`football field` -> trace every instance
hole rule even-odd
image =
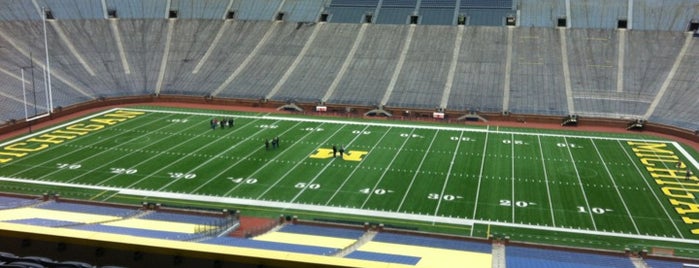
[[[610,135],[581,132],[537,132],[487,127],[390,121],[361,121],[330,117],[298,117],[281,115],[147,108],[120,108],[94,114],[0,144],[0,179],[5,183],[24,183],[83,189],[99,193],[97,200],[109,201],[113,196],[124,195],[155,197],[273,208],[282,211],[289,209],[366,217],[374,217],[471,226],[476,224],[654,240],[699,243],[699,208],[695,195],[699,190],[696,175],[699,165],[690,152],[676,142],[643,136]],[[212,119],[232,119],[235,125],[212,128]],[[273,144],[275,137],[280,141],[278,147]]]

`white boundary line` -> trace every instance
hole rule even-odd
[[[447,217],[440,217],[394,212],[379,211],[363,209],[343,208],[303,204],[291,204],[284,202],[263,201],[248,199],[208,196],[126,189],[111,187],[64,183],[0,177],[0,181],[7,181],[36,184],[101,190],[116,191],[122,194],[151,197],[174,198],[224,203],[232,203],[246,205],[274,207],[290,209],[321,211],[326,211],[345,214],[425,221],[464,225],[483,224],[511,227],[565,232],[651,240],[660,241],[688,243],[690,242],[699,244],[699,240],[649,236],[565,228],[498,222]],[[474,132],[486,132],[486,141],[484,147],[484,152],[486,151],[488,133],[491,132],[489,126],[484,129],[475,129],[460,127],[445,127],[403,124],[399,123],[393,124],[384,123],[315,119],[271,116],[227,115],[242,118],[254,118],[272,120],[280,120],[310,122],[318,122],[351,125],[364,125],[411,128],[420,129],[447,130]],[[0,144],[2,146],[36,136],[73,124],[103,115],[117,110],[138,111],[158,113],[169,113],[193,115],[222,115],[218,113],[206,113],[128,108],[113,108],[86,117],[82,117],[32,134],[23,136]],[[501,133],[510,133],[522,135],[581,138],[604,140],[650,142],[670,143],[698,169],[699,163],[683,148],[676,141],[602,137],[596,137],[577,135],[565,135],[505,131]],[[474,208],[474,219],[476,213]]]
[[[699,244],[699,240],[695,239],[683,239],[677,238],[636,235],[624,233],[604,232],[587,230],[511,223],[494,221],[474,220],[462,218],[448,217],[437,217],[429,215],[413,214],[373,210],[342,207],[332,207],[320,205],[304,204],[290,204],[285,202],[265,201],[250,199],[201,195],[143,190],[87,185],[42,181],[28,181],[24,179],[0,177],[0,181],[17,182],[43,185],[67,187],[75,187],[95,190],[108,191],[115,191],[125,195],[139,196],[155,198],[162,198],[241,205],[292,209],[310,211],[324,211],[322,212],[385,218],[430,222],[434,221],[439,223],[470,226],[476,224],[491,225],[509,227],[560,232],[616,237],[651,240],[658,241]]]
[[[515,210],[516,206],[515,195],[515,152],[514,154],[515,146],[515,141],[514,134],[511,134],[511,143],[510,141],[511,149],[511,197],[512,217],[511,222],[515,223]]]

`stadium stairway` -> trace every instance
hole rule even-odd
[[[356,242],[349,246],[336,253],[334,256],[341,257],[343,257],[349,254],[368,242],[373,240],[377,233],[376,231],[372,231],[370,230],[366,232],[359,238],[358,238]]]
[[[506,268],[505,251],[506,249],[504,244],[502,244],[496,241],[494,241],[492,247],[492,267],[495,268]]]

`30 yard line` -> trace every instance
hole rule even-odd
[[[545,158],[543,152],[542,143],[540,137],[541,136],[537,136],[539,149],[540,149],[540,154],[542,163],[545,182],[547,194],[548,199],[550,208],[552,223],[555,228],[556,226],[554,212],[552,202],[551,200],[550,189],[548,181],[547,168],[546,170]]]
[[[267,130],[267,128],[261,128],[252,134],[249,134],[246,138],[239,142],[238,142],[233,146],[231,146],[215,155],[211,157],[206,161],[205,161],[193,168],[192,168],[185,173],[187,174],[191,173],[211,162],[218,159],[222,155],[232,150],[247,141],[248,141],[261,132]],[[172,180],[158,189],[156,190],[160,191],[183,179],[181,178],[177,178]],[[285,132],[293,128],[300,124],[300,122],[289,128]],[[219,176],[214,177],[209,179],[206,183],[210,182],[210,181]],[[253,153],[261,149],[261,147],[256,150],[254,150],[250,153]],[[241,129],[239,126],[234,132]],[[275,121],[275,122],[271,124],[279,123],[279,121]],[[256,120],[249,123],[250,124],[258,120]]]
[[[660,206],[669,220],[670,221],[681,238],[685,238],[679,229],[675,222],[653,189],[648,181],[647,175],[640,169],[627,150],[621,142],[622,141],[617,141],[617,142],[629,160],[634,166],[639,175],[643,177],[644,182],[656,200],[658,205]]]
[[[422,166],[429,153],[432,146],[435,140],[438,135],[440,130],[436,130],[431,141],[418,166],[414,173],[414,174],[408,187],[404,194],[400,203],[396,211],[400,211],[413,185],[416,178],[420,172]]]
[[[615,190],[617,193],[626,211],[629,218],[630,219],[637,234],[641,234],[632,216],[628,207],[617,186],[614,178],[605,162],[605,161],[595,143],[594,140],[590,139],[591,142],[596,151],[597,154],[603,164],[604,167],[607,173],[609,178],[613,185]]]
[[[573,157],[572,152],[570,148],[570,144],[568,143],[567,138],[564,137],[564,139],[566,146],[568,152],[576,174],[577,179],[578,177],[579,186],[584,198],[586,207],[588,209],[585,211],[591,212],[591,210],[587,196],[585,191],[583,185],[577,166]],[[592,213],[588,213],[591,219],[595,231],[597,231],[596,223],[595,222]]]
[[[133,167],[135,167],[149,163],[150,160],[160,157],[164,154],[171,151],[176,148],[183,145],[188,143],[190,141],[195,139],[200,138],[199,135],[192,137],[173,146],[163,151],[144,160],[143,160]],[[124,188],[131,188],[157,173],[158,173],[166,168],[171,166],[179,161],[175,161],[155,171],[132,183]],[[219,138],[219,139],[227,136],[240,130],[246,125],[250,124],[254,121],[252,121],[240,127],[235,130],[235,131],[227,133],[227,134]],[[115,173],[114,175],[104,180],[99,182],[98,184],[103,184],[112,179],[120,175]],[[208,146],[203,146],[198,149],[189,153],[180,159],[184,159],[187,156],[189,156],[197,152],[202,149]],[[192,128],[188,127],[187,129]]]
[[[483,149],[480,169],[478,177],[478,184],[477,184],[475,200],[474,205],[473,214],[471,218],[475,220],[477,210],[478,206],[478,202],[481,185],[486,157],[486,154],[488,142],[488,135],[491,131],[486,131],[485,140]]]
[[[458,141],[451,160],[446,176],[438,201],[437,205],[435,209],[434,216],[437,216],[441,203],[443,199],[446,188],[449,181],[455,160],[458,153],[459,148],[462,141],[463,135],[463,131],[461,131],[460,134]],[[432,224],[434,225],[435,223],[433,220]]]

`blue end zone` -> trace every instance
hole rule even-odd
[[[339,251],[340,249],[312,246],[291,244],[275,242],[263,241],[248,239],[244,239],[228,237],[218,237],[200,242],[202,243],[233,246],[280,251],[301,253],[319,255],[332,255]]]
[[[357,250],[345,256],[345,258],[366,260],[383,262],[394,263],[409,265],[415,265],[420,261],[421,257],[391,254],[381,253],[362,251]]]

